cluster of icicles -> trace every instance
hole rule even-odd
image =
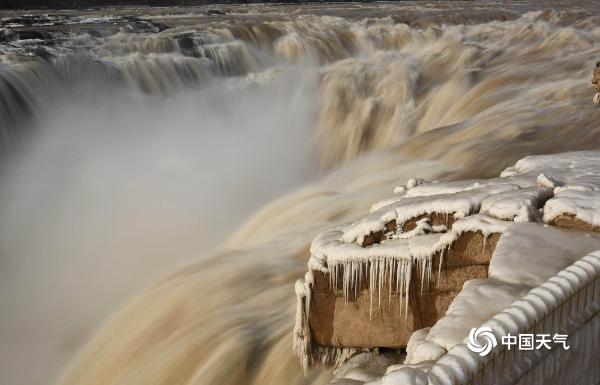
[[[386,297],[389,303],[392,299],[392,294],[397,294],[401,303],[400,310],[404,309],[404,316],[408,316],[408,303],[410,284],[412,276],[413,264],[416,264],[417,270],[420,274],[421,290],[428,285],[431,277],[432,263],[432,255],[425,258],[398,258],[380,257],[372,258],[367,261],[360,261],[350,260],[331,264],[328,268],[328,273],[331,287],[336,288],[341,284],[346,304],[352,298],[356,298],[361,290],[361,284],[368,274],[368,286],[370,302],[370,317],[372,316],[374,303],[381,307],[382,298]],[[342,281],[338,281],[341,275]]]
[[[357,298],[363,287],[364,278],[368,278],[368,285],[370,304],[370,317],[372,317],[374,303],[381,307],[382,300],[387,296],[387,302],[391,303],[393,295],[397,295],[400,305],[400,311],[404,310],[404,316],[408,317],[410,286],[414,267],[416,267],[415,272],[419,275],[420,289],[421,294],[431,281],[433,259],[434,255],[439,254],[438,277],[441,270],[444,252],[449,248],[456,235],[452,233],[447,235],[446,239],[441,239],[432,247],[431,252],[424,255],[403,257],[383,256],[374,256],[364,260],[349,259],[328,261],[326,270],[331,288],[342,289],[345,302],[348,303],[350,299]],[[417,220],[415,229],[405,232],[401,230],[388,232],[385,236],[384,242],[392,240],[407,239],[430,233],[445,233],[448,228],[444,225],[431,225],[428,217]],[[403,225],[397,226],[398,229],[402,229]],[[307,281],[312,284],[312,277]],[[446,213],[446,224],[448,219]]]
[[[431,279],[432,271],[433,255],[422,257],[410,257],[406,258],[374,257],[364,261],[350,260],[328,264],[326,270],[331,288],[342,288],[345,302],[357,297],[363,286],[364,279],[368,278],[368,286],[370,302],[369,316],[372,317],[375,302],[380,307],[385,300],[391,303],[393,294],[398,297],[400,312],[408,317],[410,287],[414,267],[420,278],[420,288],[421,292],[428,286]],[[356,348],[343,348],[323,347],[312,344],[308,319],[311,305],[311,293],[314,282],[313,271],[308,270],[303,281],[298,279],[295,288],[297,303],[296,320],[294,330],[294,344],[293,348],[300,360],[305,372],[317,362],[329,366],[337,367],[361,350]],[[440,260],[438,269],[441,269],[444,251],[450,246],[447,245],[439,251]]]

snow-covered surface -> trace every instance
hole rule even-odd
[[[585,222],[594,226],[600,226],[600,191],[596,190],[586,190],[566,189],[557,192],[553,199],[549,200],[544,207],[544,221],[549,222],[564,214],[569,214]]]
[[[595,250],[600,250],[600,234],[567,230],[541,224],[528,223],[513,226],[504,233],[498,243],[489,267],[489,276],[507,282],[526,284],[532,286],[541,284],[562,269],[576,261],[583,256]]]
[[[409,343],[405,365],[416,365],[434,361],[461,344],[472,327],[476,327],[523,296],[530,290],[591,251],[600,249],[600,236],[556,228],[543,224],[561,215],[570,215],[595,226],[600,224],[600,152],[575,152],[562,154],[526,157],[507,169],[498,178],[443,183],[414,179],[395,189],[392,197],[374,204],[369,215],[352,223],[338,226],[317,236],[311,246],[311,256],[305,281],[297,286],[302,288],[300,297],[305,304],[310,302],[312,271],[328,273],[332,284],[338,286],[337,277],[341,276],[346,299],[367,273],[372,306],[378,302],[385,282],[395,282],[397,292],[407,296],[414,265],[426,281],[430,277],[433,257],[438,253],[443,257],[443,252],[464,232],[480,232],[487,236],[494,233],[502,233],[489,267],[489,279],[469,280],[450,306],[446,314],[425,334],[415,335]],[[309,331],[296,331],[296,345],[305,347],[296,350],[306,364],[305,354],[310,354]],[[433,214],[451,216],[454,221],[449,228],[431,225],[427,217]],[[365,236],[380,232],[384,234],[382,242],[363,247]],[[413,230],[406,232],[402,230],[404,223],[424,215]],[[308,306],[298,308],[303,313],[296,322],[304,320],[303,327],[307,327]],[[336,353],[340,356],[350,354],[346,351]],[[388,225],[395,220],[395,230]],[[420,370],[410,366],[411,373]],[[394,273],[394,280],[385,278]]]
[[[344,231],[341,240],[346,243],[355,243],[362,244],[365,236],[375,232],[384,230],[386,223],[395,220],[399,229],[406,222],[421,215],[434,213],[451,215],[457,218],[462,218],[477,212],[482,201],[496,194],[511,190],[516,190],[520,186],[509,184],[499,184],[495,185],[454,192],[431,195],[410,196],[411,189],[406,192],[404,197],[400,197],[396,202],[380,208],[366,217],[348,226]],[[416,186],[415,190],[420,189]]]
[[[501,176],[511,177],[515,175],[536,174],[540,175],[539,181],[547,181],[546,186],[554,188],[554,197],[546,202],[543,211],[543,220],[548,223],[562,214],[571,215],[594,226],[600,226],[600,152],[573,152],[561,154],[527,157],[519,161],[512,167],[504,171]]]
[[[456,218],[462,218],[477,212],[481,212],[499,219],[522,222],[538,220],[544,202],[553,196],[558,195],[548,203],[551,214],[544,214],[544,220],[548,221],[561,214],[579,215],[584,220],[595,225],[600,223],[600,217],[592,215],[599,211],[598,194],[600,187],[600,152],[574,152],[562,154],[526,157],[504,171],[500,177],[487,180],[471,180],[447,183],[429,182],[422,179],[411,179],[405,185],[395,188],[393,197],[374,204],[369,215],[344,227],[341,242],[362,244],[365,236],[385,229],[385,225],[389,222],[395,220],[399,229],[407,221],[421,215],[434,213],[452,215]],[[565,199],[560,199],[561,194],[565,194]],[[580,191],[579,195],[570,190]]]
[[[451,230],[446,237],[451,237],[455,239],[461,234],[467,232],[480,232],[486,236],[488,236],[494,233],[502,233],[504,232],[513,225],[513,223],[496,219],[482,214],[475,214],[473,215],[459,220],[454,223]],[[450,242],[450,239],[446,240]]]
[[[499,219],[508,220],[513,220],[516,222],[531,222],[539,219],[540,215],[539,207],[540,203],[544,202],[552,196],[552,189],[548,187],[529,187],[521,189],[508,191],[494,195],[484,200],[481,204],[481,208],[480,212]]]

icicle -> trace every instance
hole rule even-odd
[[[405,266],[406,270],[404,277],[403,276],[405,288],[404,289],[405,296],[404,297],[404,318],[407,319],[408,317],[408,301],[410,282],[412,271],[412,263],[408,260],[406,267]]]
[[[423,278],[421,286],[421,294],[427,288],[428,280],[429,269],[428,268],[428,260],[426,259],[424,259],[422,264],[424,271],[421,273]]]
[[[310,305],[310,291],[312,283],[311,276],[307,273],[305,282],[298,280],[295,285],[295,289],[297,300],[297,304],[296,319],[294,329],[294,333],[293,348],[300,358],[302,366],[304,369],[305,373],[310,366],[312,366],[312,349],[309,329],[308,324],[308,317]]]
[[[358,285],[357,290],[360,291],[360,286],[362,282],[363,270],[363,263],[359,263],[359,270]]]
[[[352,267],[352,285],[354,297],[355,299],[357,296],[357,284],[356,280],[357,274],[356,268],[357,270],[357,263],[355,262],[353,262]]]
[[[441,275],[441,271],[443,263],[444,258],[444,254],[447,249],[449,249],[449,246],[445,246],[447,247],[443,247],[440,252],[440,257],[438,267],[438,272],[436,284],[437,285],[439,286],[440,277]]]
[[[369,287],[370,303],[369,318],[372,319],[373,301],[373,295],[375,279],[374,273],[375,269],[373,264],[372,261],[369,267]]]
[[[334,291],[336,290],[334,274],[335,274],[335,265],[330,265],[328,271],[329,269],[330,281],[330,286],[332,291]]]
[[[381,266],[381,262],[382,262],[380,258],[377,258],[377,266],[376,271],[377,277],[378,300],[378,306],[381,307],[381,297],[382,281]]]
[[[388,288],[389,286],[388,295],[388,305],[392,304],[391,303],[392,292],[393,286],[393,275],[394,269],[395,259],[391,259],[390,264],[388,275],[388,281],[389,279]]]
[[[350,266],[351,262],[347,262],[344,264],[343,273],[343,283],[342,281],[343,286],[344,298],[346,304],[348,302],[349,288],[349,282]]]
[[[304,286],[305,308],[305,312],[307,323],[310,310],[311,300],[312,296],[311,296],[313,284],[314,284],[314,277],[310,271],[305,274]]]
[[[405,274],[405,261],[401,260],[400,259],[398,267],[397,282],[397,290],[399,294],[400,306],[400,315],[402,314],[403,304],[403,297],[404,289],[402,285],[403,285],[403,278]]]
[[[431,267],[433,264],[433,257],[429,256],[428,258],[427,256],[427,264],[426,262],[427,268],[427,281],[425,286],[428,290],[429,288],[429,284],[431,281]]]
[[[329,274],[329,282],[330,288],[333,292],[334,291],[336,290],[334,276],[334,266],[336,265],[331,265],[333,266],[329,266],[328,270]]]
[[[354,287],[354,298],[358,297],[358,284],[359,286],[358,277],[358,267],[359,263],[357,261],[354,265],[354,283],[353,281]]]
[[[420,258],[418,264],[419,269],[421,269],[421,293],[423,293],[423,285],[425,282],[425,264],[426,260],[424,258]]]

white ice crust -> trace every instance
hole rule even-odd
[[[540,180],[547,180],[551,182],[548,186],[554,188],[554,197],[547,201],[543,209],[543,220],[547,223],[561,215],[569,215],[595,226],[600,226],[600,152],[572,152],[560,154],[527,157],[519,161],[512,167],[504,171],[501,175],[509,177],[514,175],[537,174],[544,176]]]
[[[342,239],[345,243],[355,242],[362,244],[365,236],[371,233],[384,230],[386,223],[395,219],[399,228],[408,220],[424,214],[434,213],[452,215],[457,219],[479,212],[504,220],[513,220],[517,222],[537,221],[542,212],[544,221],[548,222],[562,214],[570,214],[593,225],[600,225],[600,199],[600,152],[572,152],[560,154],[526,157],[507,169],[497,178],[486,180],[470,180],[446,183],[428,182],[422,179],[411,179],[403,186],[395,188],[393,197],[374,204],[369,215],[345,227]]]
[[[571,215],[578,219],[594,226],[600,226],[600,191],[596,190],[580,190],[572,189],[563,189],[557,192],[553,199],[549,200],[544,207],[544,221],[549,222],[564,214]]]

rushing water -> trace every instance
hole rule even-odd
[[[219,8],[208,17],[204,8],[67,11],[54,15],[35,13],[20,19],[3,13],[0,31],[0,266],[0,383],[47,384],[71,358],[57,383],[67,385],[326,384],[330,373],[317,370],[304,377],[290,347],[294,308],[293,282],[304,274],[310,241],[320,230],[366,213],[371,203],[389,194],[394,186],[413,176],[441,179],[492,176],[524,155],[600,147],[599,109],[592,104],[591,71],[600,54],[600,18],[594,3],[554,3],[555,11],[523,2],[499,8],[492,4],[466,5],[461,3],[286,6],[257,5]],[[130,301],[129,295],[168,270],[176,271],[142,290]],[[84,345],[103,319],[126,301],[124,306]]]

